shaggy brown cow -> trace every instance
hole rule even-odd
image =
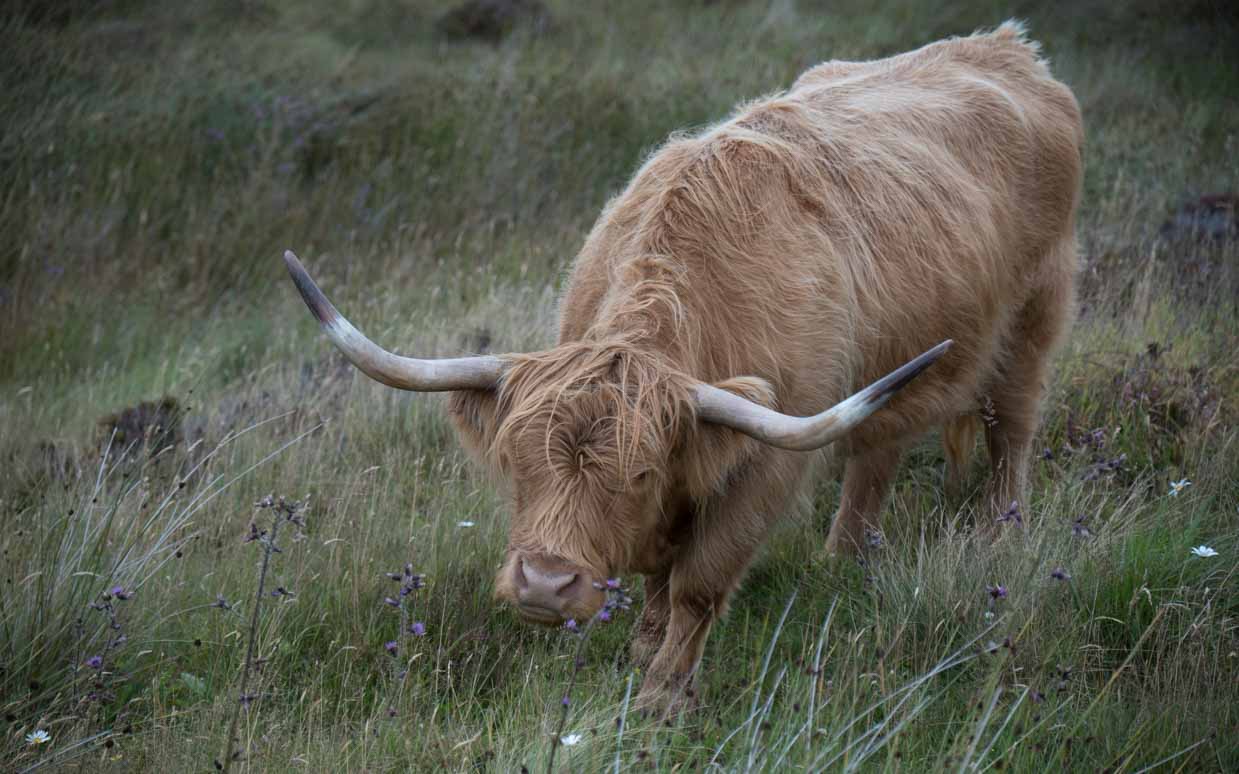
[[[645,575],[645,603],[633,654],[651,660],[640,696],[646,704],[677,700],[698,663],[707,634],[815,456],[806,452],[836,441],[848,456],[842,501],[826,544],[830,550],[855,550],[877,517],[903,449],[923,431],[945,425],[948,454],[955,469],[971,446],[969,431],[983,398],[994,419],[985,427],[993,470],[989,498],[999,507],[1021,498],[1049,357],[1071,320],[1075,264],[1073,224],[1081,173],[1082,122],[1072,92],[1054,79],[1019,26],[1009,23],[990,33],[935,43],[910,53],[870,63],[829,62],[806,72],[788,92],[758,101],[697,136],[674,138],[653,155],[604,211],[577,257],[562,303],[559,345],[541,353],[428,361],[396,356],[372,344],[335,311],[290,252],[285,257],[301,293],[336,345],[366,374],[395,388],[451,391],[450,412],[466,446],[510,483],[513,507],[507,559],[497,578],[497,593],[530,619],[548,623],[591,616],[604,601],[599,581],[626,571]],[[823,408],[907,360],[908,365],[821,414]],[[884,407],[884,400],[941,355],[938,365]]]

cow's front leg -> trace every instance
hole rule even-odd
[[[704,513],[699,515],[699,528],[694,531],[693,538],[676,559],[670,577],[667,633],[649,665],[638,699],[638,706],[671,713],[694,702],[693,682],[711,625],[725,613],[729,601],[758,547],[766,537],[767,519],[751,511],[748,519],[724,519],[722,513]]]
[[[651,662],[665,638],[671,612],[670,593],[671,570],[669,565],[660,571],[644,576],[644,588],[645,598],[640,617],[637,623],[631,648],[631,655],[634,663],[644,668]]]

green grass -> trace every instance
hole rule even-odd
[[[0,19],[0,551],[0,749],[14,769],[207,771],[222,754],[238,687],[261,550],[243,541],[266,493],[309,500],[304,538],[284,528],[268,581],[296,595],[265,600],[256,651],[266,659],[241,734],[248,770],[543,770],[577,643],[567,633],[530,628],[491,602],[491,583],[507,535],[502,492],[465,462],[435,396],[392,393],[353,373],[321,338],[282,271],[281,249],[297,249],[344,311],[379,342],[428,356],[537,348],[553,341],[555,299],[563,272],[603,203],[669,133],[722,119],[735,103],[781,88],[820,59],[879,57],[1021,15],[1082,104],[1089,137],[1080,230],[1082,315],[1058,361],[1045,412],[1027,526],[990,545],[972,534],[974,500],[943,495],[941,451],[931,438],[910,453],[884,517],[885,542],[864,566],[828,559],[821,550],[839,487],[826,470],[773,537],[705,650],[701,710],[670,726],[624,713],[630,613],[591,634],[566,727],[583,740],[557,752],[559,770],[792,769],[1236,770],[1239,766],[1239,428],[1239,248],[1155,245],[1151,239],[1170,210],[1189,195],[1239,189],[1239,26],[1222,3],[910,2],[636,2],[617,7],[549,1],[556,24],[542,36],[521,29],[499,44],[445,42],[432,28],[442,5],[428,2],[246,2],[182,5],[61,1],[66,19]],[[184,408],[181,443],[156,457],[109,447],[100,417],[169,394]],[[413,614],[429,629],[392,659],[383,649],[400,627],[385,574],[409,562],[428,577]],[[116,583],[137,591],[117,606],[127,642],[109,652],[100,687],[84,659],[106,650],[107,616],[89,605]],[[37,727],[54,737],[41,749],[23,741]],[[1168,482],[1187,477],[1193,485],[1171,498]],[[1189,554],[1201,542],[1219,551],[1211,560]]]

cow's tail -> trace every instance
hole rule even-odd
[[[963,491],[977,436],[981,428],[981,418],[973,412],[957,416],[943,426],[942,437],[947,464],[947,483],[948,491],[957,494]]]

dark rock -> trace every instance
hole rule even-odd
[[[100,446],[105,447],[110,443],[114,453],[145,447],[152,456],[165,449],[178,443],[182,437],[182,422],[184,413],[177,399],[171,396],[167,396],[157,401],[145,401],[102,418],[97,422],[101,429]]]
[[[550,28],[551,16],[545,5],[539,0],[466,0],[459,5],[443,14],[436,23],[437,30],[446,37],[454,39],[474,39],[497,42],[519,26],[526,26],[539,34]]]

